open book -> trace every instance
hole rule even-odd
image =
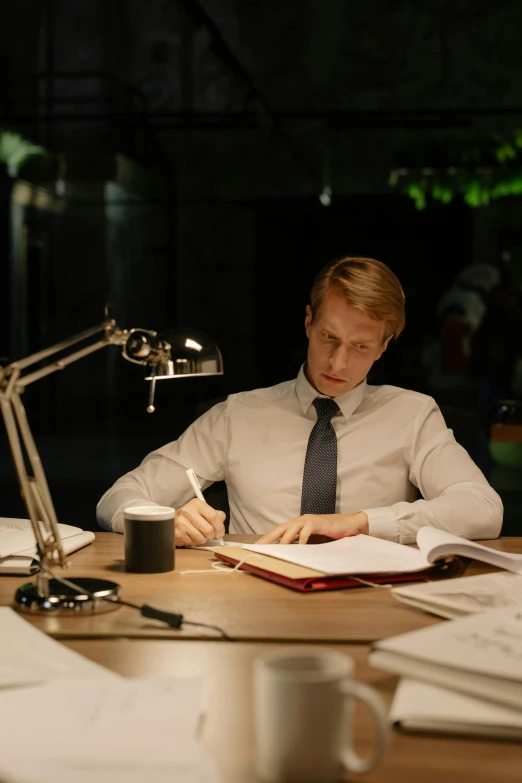
[[[19,574],[23,575],[35,573],[38,569],[37,554],[33,529],[29,519],[0,518],[0,575],[7,574]],[[66,556],[95,540],[95,533],[74,526],[59,524],[58,527]]]
[[[484,613],[472,615],[375,642],[372,646],[369,658],[371,666],[462,693],[477,698],[520,710],[522,703],[522,610],[518,607],[495,609]]]
[[[424,570],[434,564],[437,560],[456,555],[479,560],[506,570],[522,574],[522,554],[512,554],[495,550],[431,526],[425,526],[418,531],[417,538],[418,549],[366,535],[357,535],[322,544],[288,546],[279,544],[270,545],[248,544],[243,545],[243,550],[265,555],[314,570],[323,575],[406,574]]]

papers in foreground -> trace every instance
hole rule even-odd
[[[391,592],[394,597],[409,605],[449,619],[454,619],[469,614],[482,612],[501,607],[522,607],[522,575],[502,571],[463,578],[437,581],[393,588]]]
[[[423,682],[402,678],[396,690],[390,713],[390,720],[395,727],[414,732],[440,733],[514,740],[522,740],[522,711],[508,708]]]
[[[430,627],[375,642],[372,646],[369,661],[372,666],[462,693],[469,696],[520,710],[522,703],[522,610],[517,607],[497,609],[438,624]]]
[[[145,779],[158,783],[212,783],[217,780],[214,768],[198,741],[199,727],[203,717],[200,679],[127,679],[118,676],[46,636],[8,608],[0,609],[0,781],[30,783],[90,783],[94,780],[115,783],[142,783]]]

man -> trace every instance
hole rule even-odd
[[[204,489],[217,480],[226,480],[231,511],[230,532],[264,534],[260,542],[305,543],[313,532],[336,538],[363,533],[402,543],[413,542],[421,526],[430,524],[469,538],[488,539],[499,535],[502,522],[502,502],[465,451],[455,441],[432,397],[391,386],[368,386],[365,379],[372,366],[404,328],[404,294],[398,279],[387,266],[371,258],[344,258],[324,268],[315,280],[304,323],[309,342],[307,360],[296,379],[268,388],[231,395],[195,421],[179,439],[148,455],[139,467],[119,479],[98,503],[98,520],[103,527],[122,532],[124,507],[145,503],[176,507],[176,544],[200,545],[223,534],[224,515],[193,496],[185,471],[192,466]],[[419,489],[424,499],[415,500]]]

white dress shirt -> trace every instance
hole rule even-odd
[[[371,535],[402,543],[414,543],[419,527],[432,525],[471,539],[491,539],[500,535],[503,510],[501,500],[464,449],[455,440],[434,400],[423,394],[388,385],[370,386],[364,381],[354,389],[335,399],[341,411],[331,420],[338,438],[338,472],[336,514],[366,511]],[[317,417],[312,401],[319,395],[307,379],[302,366],[297,379],[266,388],[230,395],[227,400],[214,406],[191,425],[180,438],[149,454],[139,467],[120,478],[103,496],[96,511],[101,527],[123,532],[123,508],[144,503],[180,507],[195,496],[184,470],[193,467],[204,489],[218,480],[226,480],[230,507],[230,533],[262,534],[300,515],[302,480],[308,439]],[[424,499],[416,499],[419,489]]]

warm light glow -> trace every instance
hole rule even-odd
[[[203,348],[200,344],[193,340],[189,338],[187,338],[185,343],[185,347],[190,348],[192,348],[200,352]]]
[[[332,190],[330,186],[325,186],[321,192],[318,197],[321,204],[326,207],[331,205],[332,199]]]

